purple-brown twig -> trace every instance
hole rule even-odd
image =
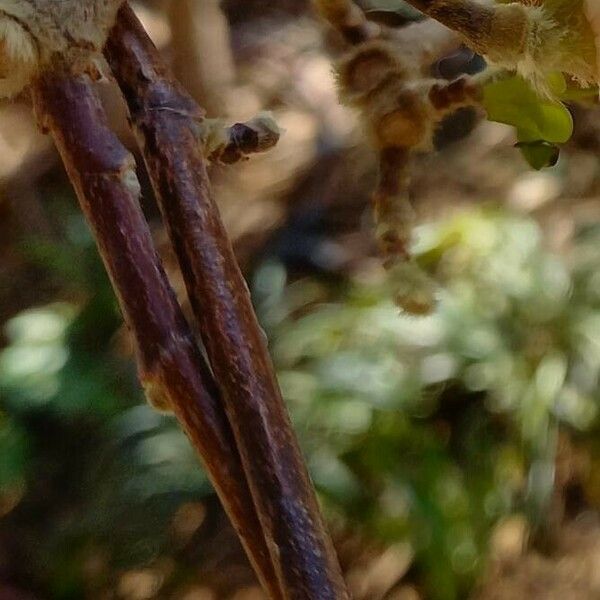
[[[140,144],[153,185],[181,266],[194,313],[198,321],[209,359],[231,424],[272,560],[285,597],[291,599],[336,600],[348,598],[336,556],[320,515],[316,497],[301,456],[280,393],[264,338],[255,316],[248,291],[211,194],[204,158],[194,133],[203,118],[202,112],[164,66],[158,53],[130,8],[125,4],[119,15],[104,52],[128,103],[132,123]]]
[[[282,598],[229,425],[210,374],[164,273],[139,205],[139,193],[134,160],[108,127],[105,114],[87,78],[52,72],[41,77],[33,87],[34,106],[41,126],[52,134],[78,196],[81,206],[94,233],[103,259],[118,297],[124,317],[135,341],[140,378],[150,401],[171,407],[203,460],[208,473],[264,587],[274,599]]]

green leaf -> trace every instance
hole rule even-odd
[[[532,168],[536,170],[555,166],[558,161],[560,153],[559,147],[551,143],[543,141],[535,141],[533,142],[521,142],[515,145],[521,150],[524,157]]]
[[[527,81],[517,75],[509,78],[493,81],[484,87],[483,98],[483,104],[490,120],[514,126],[517,130],[517,135],[519,142],[536,142],[541,141],[557,144],[566,143],[573,133],[573,122],[570,112],[561,102],[539,96]],[[551,90],[558,92],[566,90],[563,77],[558,75],[552,75],[548,82]]]

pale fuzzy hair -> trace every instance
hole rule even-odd
[[[501,2],[497,5],[498,15],[502,13],[509,16],[517,23],[518,5],[527,24],[523,45],[516,54],[512,54],[502,47],[502,38],[494,56],[489,57],[493,64],[516,71],[529,80],[542,95],[551,95],[546,82],[548,74],[556,71],[566,73],[583,86],[596,85],[599,78],[600,57],[598,53],[598,15],[600,0],[519,0],[518,4]]]
[[[549,17],[544,8],[532,5],[527,7],[527,14],[530,24],[523,55],[516,66],[517,72],[530,81],[541,93],[546,94],[546,78],[541,67],[540,49],[545,48],[544,53],[546,57],[555,53],[562,35],[555,22]],[[549,40],[551,45],[556,47],[548,48]]]
[[[110,28],[114,22],[117,11],[123,0],[0,0],[0,96],[11,96],[21,91],[44,65],[58,58],[74,64],[89,62],[102,49]]]
[[[40,58],[37,46],[32,37],[15,21],[0,14],[0,97],[10,97],[21,91],[29,82],[37,71],[40,63]]]

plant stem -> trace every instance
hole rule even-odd
[[[209,371],[165,275],[139,204],[139,191],[134,160],[108,126],[106,116],[95,92],[86,78],[53,72],[42,76],[33,87],[33,102],[40,125],[53,136],[88,221],[95,235],[99,249],[119,300],[124,317],[135,341],[140,378],[150,402],[170,406],[199,454],[229,516],[234,525],[263,584],[274,599],[281,597],[232,434]]]
[[[129,106],[131,119],[185,279],[193,311],[198,321],[209,359],[231,424],[272,560],[286,598],[302,600],[335,600],[348,598],[336,556],[322,520],[314,491],[300,453],[278,386],[263,334],[256,320],[247,286],[242,276],[212,196],[203,156],[193,132],[203,117],[202,111],[163,65],[160,56],[130,8],[124,4],[105,49],[105,54]]]
[[[528,2],[498,3],[487,4],[472,0],[406,0],[407,3],[427,16],[432,18],[461,35],[469,47],[476,52],[485,55],[499,52],[505,61],[508,55],[518,55],[524,43],[527,29],[527,20],[525,16],[525,8]]]

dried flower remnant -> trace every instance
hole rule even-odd
[[[205,119],[199,125],[197,134],[205,155],[211,162],[219,162],[225,164],[231,164],[248,159],[251,154],[266,152],[274,147],[278,142],[282,132],[270,113],[264,111],[246,123],[236,123],[230,127],[225,127],[222,119]]]

